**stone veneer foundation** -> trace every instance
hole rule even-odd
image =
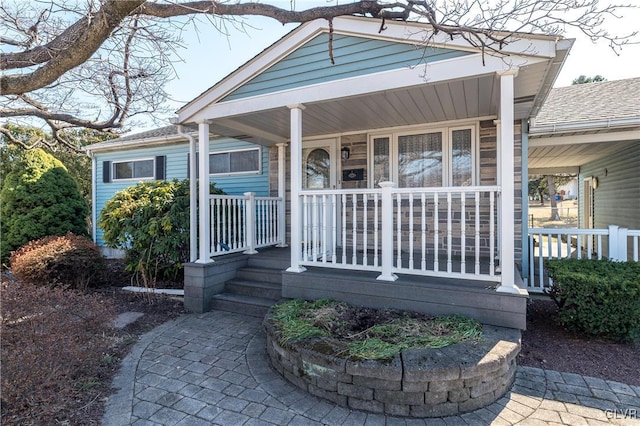
[[[453,415],[474,410],[489,405],[504,395],[510,388],[514,380],[516,369],[516,357],[520,350],[520,331],[516,330],[485,325],[483,329],[484,337],[482,342],[477,344],[463,343],[453,345],[440,349],[426,349],[406,350],[392,359],[384,361],[362,360],[351,360],[317,351],[314,347],[323,348],[321,339],[298,342],[284,347],[278,343],[278,333],[271,322],[269,313],[263,323],[267,337],[267,351],[273,367],[288,381],[311,394],[348,408],[398,416],[423,417],[437,417]]]

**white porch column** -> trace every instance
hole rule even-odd
[[[300,265],[300,260],[302,247],[300,197],[302,178],[302,112],[305,106],[301,104],[289,105],[290,111],[290,127],[291,159],[290,164],[291,170],[290,174],[291,184],[291,215],[290,219],[291,229],[291,264],[287,271],[292,272],[304,272],[306,269]]]
[[[278,197],[281,198],[281,210],[277,212],[279,213],[278,222],[280,243],[275,247],[287,247],[286,238],[286,173],[285,169],[286,159],[286,143],[279,143],[276,145],[278,148]]]
[[[499,239],[501,276],[501,284],[496,290],[500,292],[520,293],[520,289],[515,285],[514,242],[514,209],[515,205],[514,188],[514,79],[517,74],[517,69],[504,71],[500,75],[500,114],[498,128],[498,144],[499,184],[501,188],[500,204],[498,214],[501,224],[501,230]]]
[[[197,183],[198,179],[198,165],[196,161],[197,157],[196,150],[196,142],[194,136],[189,136],[189,179],[190,201],[190,261],[193,262],[197,260],[198,256],[198,245],[197,241],[198,231],[198,211],[197,207],[198,197]]]
[[[210,234],[211,227],[210,220],[209,195],[209,175],[208,171],[209,155],[209,122],[205,120],[199,123],[198,141],[199,149],[199,171],[198,175],[199,179],[199,234],[200,238],[199,253],[196,263],[210,263],[214,261],[210,258],[211,237]]]

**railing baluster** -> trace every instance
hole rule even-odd
[[[466,271],[466,216],[466,192],[462,192],[461,195],[461,256],[461,268],[460,272],[464,274]]]
[[[543,257],[543,250],[542,252],[543,245],[543,241],[542,239],[543,235],[541,232],[539,235],[538,251],[539,261],[539,279],[540,289],[544,288],[544,278]]]
[[[331,206],[332,214],[332,228],[333,232],[332,243],[332,263],[336,264],[337,262],[337,205],[337,201],[336,194],[332,194],[332,199],[331,197],[332,202]]]
[[[357,195],[352,193],[352,252],[353,250],[352,257],[352,264],[355,265],[357,264],[357,256],[356,258],[357,252]]]
[[[367,195],[365,192],[363,195],[363,265],[366,266],[368,265],[368,246],[367,248],[368,242],[368,200]]]
[[[423,191],[421,194],[421,270],[424,271],[426,270],[426,244],[427,240],[426,231],[426,210],[427,206],[426,199],[426,195]]]
[[[227,247],[230,247],[229,234],[229,229],[226,222],[230,221],[230,209],[228,205],[228,199],[224,199],[223,202],[223,234],[221,242],[227,245]]]
[[[536,285],[535,284],[535,277],[534,254],[534,238],[532,234],[528,234],[529,252],[529,273],[528,282],[532,286]]]
[[[347,232],[346,223],[346,217],[347,194],[343,193],[341,196],[342,200],[342,225],[341,223],[342,231],[342,263],[345,264],[347,263],[347,255],[346,250],[347,252],[346,237]]]
[[[397,193],[396,198],[396,206],[397,214],[395,215],[397,223],[397,245],[396,249],[397,251],[396,268],[402,268],[402,258],[401,254],[402,248],[402,207],[401,205],[402,201],[402,197],[400,193]]]
[[[638,252],[638,241],[640,238],[640,236],[633,236],[633,260],[637,262],[638,260],[639,253]]]
[[[480,192],[475,190],[475,274],[478,275],[480,274]]]
[[[434,191],[434,271],[439,272],[439,193]]]
[[[377,191],[374,195],[374,252],[374,256],[373,263],[376,268],[379,264],[378,259],[379,252],[378,245],[379,240],[378,217],[379,212],[378,211],[378,194]]]
[[[414,223],[413,200],[413,193],[410,193],[409,196],[409,261],[408,268],[412,270],[414,267],[414,253],[413,255],[414,247]]]
[[[321,246],[322,262],[325,263],[327,262],[327,248],[326,246],[328,238],[328,230],[329,232],[327,221],[327,195],[323,193],[322,198],[322,229]]]
[[[452,269],[452,231],[453,233],[452,226],[453,228],[452,221],[452,203],[451,192],[447,192],[447,272],[451,273]]]
[[[314,194],[312,197],[312,261],[317,261],[318,257],[318,225],[319,220],[318,216],[318,212],[317,195]]]
[[[495,227],[494,218],[495,214],[494,210],[495,198],[495,193],[492,191],[490,191],[490,236],[489,240],[490,246],[490,263],[489,265],[490,271],[489,273],[491,277],[495,275]]]
[[[598,260],[601,260],[602,258],[602,235],[598,235],[597,242],[597,247],[598,245],[597,252],[597,256]]]
[[[303,197],[303,201],[302,205],[303,211],[303,233],[302,231],[303,239],[303,260],[310,260],[311,256],[309,250],[310,239],[309,230],[309,209],[308,196],[305,194]]]

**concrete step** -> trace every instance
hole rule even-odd
[[[238,280],[264,282],[273,283],[281,285],[282,281],[282,270],[278,269],[249,267],[243,267],[245,268],[238,269],[236,273],[236,277]]]
[[[247,296],[258,297],[275,301],[279,300],[282,296],[282,287],[281,282],[276,283],[260,281],[246,280],[236,278],[226,282],[225,285],[225,292],[236,295],[243,295]]]
[[[264,298],[224,293],[219,293],[221,294],[214,295],[211,301],[211,306],[213,310],[219,310],[229,312],[239,313],[256,317],[264,317],[269,309],[276,302],[273,300]]]

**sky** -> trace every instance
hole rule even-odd
[[[298,24],[289,24],[284,26],[272,19],[257,17],[246,18],[246,23],[254,27],[245,32],[230,30],[228,36],[222,34],[210,25],[203,22],[197,27],[198,31],[191,30],[184,33],[184,44],[188,47],[179,53],[183,61],[175,64],[177,76],[165,89],[171,95],[170,110],[174,111],[203,92],[295,28]],[[564,37],[576,39],[569,56],[555,83],[555,87],[569,86],[573,80],[581,75],[591,76],[600,75],[611,81],[640,76],[640,44],[626,45],[618,56],[603,42],[594,43],[577,30],[567,32]],[[626,13],[624,17],[607,26],[611,33],[624,34],[640,29],[640,8]],[[159,125],[148,122],[132,129],[132,133],[148,129]],[[313,6],[312,2],[297,0],[297,8]],[[289,1],[268,1],[281,7],[289,7]]]

